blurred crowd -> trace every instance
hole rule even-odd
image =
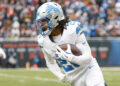
[[[89,37],[116,37],[120,36],[120,0],[0,0],[0,38],[14,38],[14,39],[22,37],[26,37],[33,38],[37,36],[36,28],[33,21],[34,21],[36,15],[36,11],[39,6],[44,3],[48,1],[54,1],[60,4],[61,4],[62,7],[65,14],[65,15],[70,17],[70,19],[79,21],[83,23],[84,25],[85,31],[85,35]]]

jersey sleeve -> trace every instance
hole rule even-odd
[[[38,35],[37,38],[38,45],[42,50],[43,46],[44,37],[40,35]]]
[[[78,49],[82,52],[82,55],[78,56],[74,56],[71,61],[80,65],[84,65],[82,64],[86,65],[89,64],[92,59],[91,51],[86,39],[83,33],[77,37],[76,41],[76,45]]]
[[[78,21],[76,28],[76,33],[78,36],[82,34],[84,31],[83,24],[82,24],[79,22]]]
[[[56,60],[55,59],[50,57],[46,52],[44,52],[44,56],[46,61],[46,64],[49,69],[54,75],[60,79],[64,77],[64,75],[61,71],[61,70],[56,62]]]
[[[67,27],[69,35],[71,35],[75,37],[76,39],[76,37],[81,35],[84,31],[83,24],[80,22],[70,21],[72,22],[69,22]]]

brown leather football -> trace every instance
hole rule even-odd
[[[82,55],[81,51],[74,45],[72,44],[70,44],[71,48],[71,52],[75,55],[77,56]],[[67,51],[67,44],[63,44],[58,46],[60,47],[60,48],[65,51],[66,49]]]

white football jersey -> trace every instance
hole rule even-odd
[[[62,74],[58,68],[57,65],[56,67],[52,65],[56,65],[58,63],[59,63],[59,64],[63,69],[66,75],[68,80],[70,81],[68,82],[72,82],[78,78],[83,75],[88,68],[88,67],[92,67],[96,61],[93,57],[92,57],[90,48],[83,33],[82,34],[83,29],[82,24],[79,22],[72,21],[67,24],[66,29],[64,29],[63,34],[61,36],[55,37],[55,39],[53,40],[60,39],[56,42],[52,42],[48,36],[45,37],[43,41],[43,50],[46,61],[48,68],[50,68],[51,71],[57,76],[62,75]],[[73,62],[70,62],[60,58],[55,59],[57,58],[55,56],[56,46],[61,44],[65,44],[67,43],[72,44],[77,46],[80,51],[82,52],[82,55],[80,56],[76,56],[73,60]],[[38,35],[38,39],[39,41],[39,37]],[[57,63],[56,62],[57,60]],[[51,68],[52,67],[54,68]],[[55,72],[56,71],[58,72]]]

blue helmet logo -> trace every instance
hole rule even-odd
[[[60,12],[59,9],[51,5],[48,5],[46,9],[47,13],[48,16],[52,10],[53,11],[56,13],[59,13]]]

